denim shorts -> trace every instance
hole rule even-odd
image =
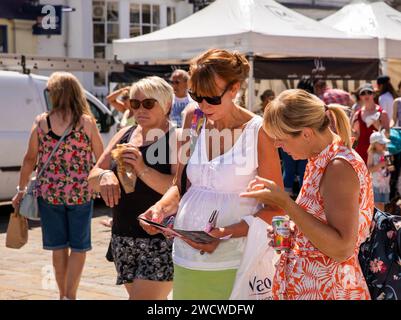
[[[379,189],[374,188],[374,202],[377,203],[385,203],[385,204],[390,202],[390,193],[383,193],[378,190]]]
[[[38,200],[38,204],[41,220],[42,230],[43,248],[47,250],[56,250],[68,248],[75,252],[85,252],[91,250],[91,221],[93,209],[93,201],[80,205],[52,205],[39,196]]]

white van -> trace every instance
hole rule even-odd
[[[0,201],[9,201],[16,192],[16,187],[19,182],[19,173],[24,155],[26,151],[31,128],[36,116],[49,110],[49,97],[45,90],[48,78],[43,76],[22,74],[17,72],[5,71],[0,71]],[[108,108],[89,92],[85,91],[86,96],[92,112],[95,117],[105,145],[105,147],[117,130],[117,122]]]

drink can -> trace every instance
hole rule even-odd
[[[282,250],[286,251],[290,250],[291,244],[291,238],[290,221],[288,217],[284,216],[274,216],[272,220],[272,225],[274,234],[273,245],[274,249],[278,251],[282,251]]]

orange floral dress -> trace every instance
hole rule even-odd
[[[333,159],[343,159],[351,164],[358,176],[360,184],[359,204],[360,212],[359,219],[358,238],[354,255],[344,262],[340,263],[330,258],[321,252],[296,228],[293,234],[292,243],[290,251],[284,252],[276,266],[277,268],[273,285],[273,291],[274,299],[281,300],[370,300],[370,295],[358,259],[359,246],[368,236],[373,213],[374,204],[371,177],[363,160],[356,152],[344,146],[340,141],[336,140],[317,156],[309,160],[305,173],[304,183],[296,202],[306,211],[321,221],[326,222],[322,197],[319,191],[320,182],[323,176],[326,167]]]

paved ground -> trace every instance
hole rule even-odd
[[[41,300],[51,300],[58,299],[58,293],[52,272],[51,259],[51,252],[42,249],[41,230],[39,223],[30,223],[29,238],[28,242],[22,249],[9,249],[5,247],[6,230],[8,222],[8,215],[9,207],[0,207],[0,300],[8,299]],[[87,260],[78,293],[78,298],[83,300],[90,299],[127,299],[127,295],[124,287],[115,285],[116,275],[113,263],[108,262],[105,258],[105,254],[107,250],[110,236],[110,230],[98,223],[110,213],[108,209],[102,206],[97,205],[95,209],[94,217],[92,221],[92,242],[93,250],[88,253]]]

